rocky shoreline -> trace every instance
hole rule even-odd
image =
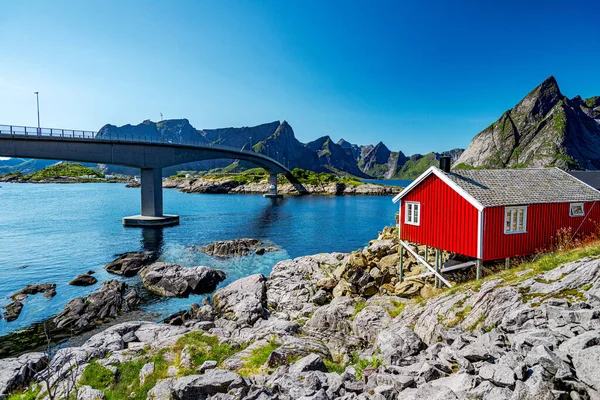
[[[268,193],[270,184],[266,178],[259,182],[243,183],[237,180],[233,177],[223,177],[221,178],[170,178],[163,181],[163,188],[173,188],[185,193],[240,194],[261,194]],[[306,192],[300,193],[295,185],[286,181],[278,183],[278,193],[285,195],[298,195],[302,194],[319,195],[349,195],[372,196],[385,196],[394,195],[402,191],[399,187],[380,185],[368,183],[354,184],[340,182],[328,183],[320,185],[302,184]]]
[[[500,278],[456,287],[441,293],[426,282],[408,298],[404,284],[394,281],[393,266],[386,266],[397,251],[392,231],[385,231],[361,252],[322,254],[278,262],[269,277],[253,275],[234,282],[214,293],[212,300],[194,307],[174,325],[145,322],[124,322],[96,334],[80,346],[58,349],[54,354],[34,353],[0,360],[0,398],[23,387],[32,397],[45,398],[48,390],[58,398],[76,397],[83,399],[125,398],[160,399],[377,399],[600,399],[600,377],[595,366],[600,362],[600,259],[596,257],[570,262],[546,272],[518,271]]]

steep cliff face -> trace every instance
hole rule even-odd
[[[283,121],[276,129],[274,133],[262,141],[253,146],[254,151],[270,156],[283,164],[289,168],[300,168],[318,171],[322,170],[320,165],[319,158],[315,151],[309,149],[296,139],[292,128],[287,121]]]
[[[345,172],[357,177],[368,178],[369,176],[359,169],[357,162],[352,153],[352,147],[348,147],[345,149],[337,143],[333,142],[329,136],[325,136],[306,144],[307,148],[315,152],[318,156],[320,164],[323,169],[332,171],[333,172]]]
[[[513,108],[507,111],[495,122],[476,136],[456,162],[456,167],[483,167],[498,168],[521,167],[539,167],[556,166],[568,169],[600,169],[600,101],[598,97],[583,100],[578,96],[570,100],[562,94],[555,79],[551,76],[532,91]]]

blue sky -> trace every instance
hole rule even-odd
[[[600,37],[597,33],[597,1],[310,1],[38,1],[16,0],[0,2],[0,124],[36,125],[35,92],[39,90],[42,126],[96,130],[107,123],[119,125],[164,118],[188,118],[196,128],[250,126],[277,120],[288,120],[300,141],[309,141],[326,134],[360,144],[384,142],[392,149],[412,154],[467,146],[472,137],[498,117],[549,75],[555,75],[565,96],[600,96]]]

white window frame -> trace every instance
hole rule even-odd
[[[570,203],[570,211],[569,215],[572,217],[578,217],[585,216],[584,203],[580,202],[581,203]],[[573,213],[573,207],[576,206],[580,206],[582,211],[581,214],[577,214]]]
[[[406,201],[405,204],[405,218],[404,222],[409,225],[420,226],[421,216],[420,210],[421,212],[420,202],[414,202]],[[415,224],[414,219],[414,209],[415,205],[417,208],[417,221]],[[411,210],[410,216],[409,213],[409,207]]]
[[[528,206],[512,206],[510,207],[505,207],[503,217],[503,228],[505,234],[512,234],[527,233],[527,212]],[[517,229],[513,231],[514,222],[515,218],[518,218],[519,210],[523,210],[523,226],[522,230],[518,230],[518,219],[517,222]],[[509,210],[511,213],[511,218],[509,227],[508,231],[506,226],[507,220],[507,213]]]

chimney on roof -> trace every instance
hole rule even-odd
[[[439,167],[443,172],[448,173],[450,172],[451,166],[451,158],[447,156],[441,156],[440,158],[440,162]]]

